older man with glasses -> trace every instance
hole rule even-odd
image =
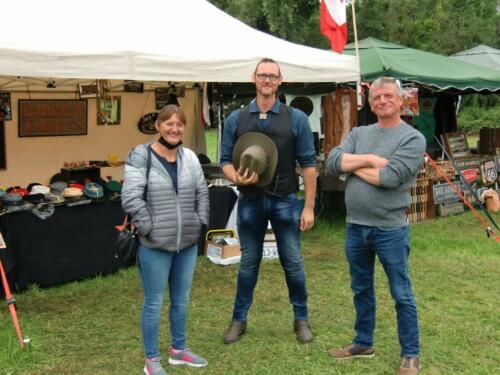
[[[308,343],[314,339],[308,321],[306,278],[300,244],[300,232],[310,229],[314,223],[314,206],[316,187],[316,157],[313,138],[306,114],[279,102],[277,98],[277,91],[282,79],[279,65],[272,59],[264,58],[257,65],[252,77],[256,90],[256,98],[247,106],[232,113],[226,121],[223,134],[220,160],[223,172],[230,181],[238,186],[239,194],[237,227],[242,250],[242,254],[237,283],[237,289],[231,324],[224,336],[224,343],[229,344],[237,342],[247,329],[247,317],[252,301],[263,253],[263,242],[268,223],[270,221],[276,237],[280,261],[284,271],[289,293],[289,299],[294,311],[294,328],[299,342]],[[234,145],[241,136],[251,132],[260,132],[266,135],[276,144],[278,152],[277,166],[270,184],[266,186],[256,186],[259,180],[259,175],[246,169],[233,167],[237,162],[232,160]],[[298,178],[296,172],[296,160],[303,169],[305,193],[305,206],[299,218],[297,207]]]

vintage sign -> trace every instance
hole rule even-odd
[[[154,134],[158,132],[158,131],[155,126],[155,123],[158,116],[158,112],[153,112],[147,114],[140,118],[138,123],[138,127],[141,132],[145,134]]]
[[[465,169],[460,172],[463,177],[467,183],[468,182],[470,184],[474,183],[477,179],[478,175],[478,170],[476,169]]]
[[[19,109],[19,124],[18,133],[19,137],[48,136],[87,135],[87,100],[29,100],[21,99],[18,101]]]
[[[456,193],[454,189],[447,183],[442,183],[440,184],[435,184],[433,187],[433,192],[434,200],[435,204],[448,203],[460,201],[460,197]],[[462,192],[462,185],[460,181],[455,181],[454,184],[458,191]]]
[[[497,179],[497,172],[496,165],[494,160],[490,160],[481,164],[480,168],[481,172],[481,178],[484,185],[490,185],[495,183]]]
[[[456,168],[460,170],[469,169],[479,168],[481,161],[481,159],[476,157],[471,157],[473,158],[466,158],[454,161]]]
[[[441,217],[448,216],[463,213],[464,211],[464,207],[463,203],[459,202],[454,202],[456,203],[445,203],[441,204],[438,206],[438,210],[439,216],[443,216]]]

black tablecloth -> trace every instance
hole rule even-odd
[[[29,212],[16,212],[0,216],[0,230],[8,247],[0,250],[0,258],[6,270],[11,290],[25,290],[31,283],[45,287],[81,279],[100,274],[104,275],[118,270],[121,266],[114,257],[114,250],[118,232],[114,226],[122,223],[124,216],[120,201],[105,201],[70,207],[64,205],[56,207],[54,214],[49,218],[42,220]],[[225,227],[237,198],[233,190],[228,187],[213,187],[209,189],[210,203],[210,216],[208,229],[220,229]],[[200,234],[199,253],[203,254],[206,231]],[[0,296],[3,288],[0,282]]]
[[[66,206],[58,206],[52,216],[43,220],[29,212],[17,212],[4,215],[0,217],[0,229],[4,237],[7,249],[0,249],[1,258],[6,269],[10,285],[13,290],[24,290],[31,284],[36,284],[43,287],[80,279],[99,274],[108,274],[119,269],[120,265],[114,257],[114,248],[118,233],[114,226],[122,223],[124,215],[119,201],[105,201],[96,203],[70,207]]]

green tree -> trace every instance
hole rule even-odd
[[[500,44],[499,32],[500,28],[500,16],[498,12],[500,1],[495,0],[358,0],[355,2],[358,34],[360,39],[372,36],[382,40],[400,44],[414,48],[447,55],[481,44],[485,44],[498,48]],[[353,40],[352,26],[349,39]],[[349,11],[348,20],[353,19]]]
[[[295,43],[303,44],[320,48],[328,48],[328,42],[321,34],[319,30],[319,4],[317,0],[290,0],[286,1],[278,0],[210,0],[210,2],[234,17],[259,30]]]
[[[500,0],[355,0],[358,38],[362,39],[370,36],[383,40],[404,45],[410,47],[447,55],[481,44],[486,44],[500,49]],[[319,0],[210,0],[212,3],[236,18],[255,28],[290,41],[320,48],[329,48],[329,43],[319,31]],[[347,10],[349,37],[349,42],[354,40],[351,9],[350,4]]]

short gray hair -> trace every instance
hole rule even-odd
[[[390,85],[394,86],[396,93],[396,94],[399,98],[403,98],[403,93],[399,80],[396,79],[391,77],[379,77],[372,83],[370,87],[369,102],[371,102],[371,89],[375,88],[379,88],[384,85]]]

